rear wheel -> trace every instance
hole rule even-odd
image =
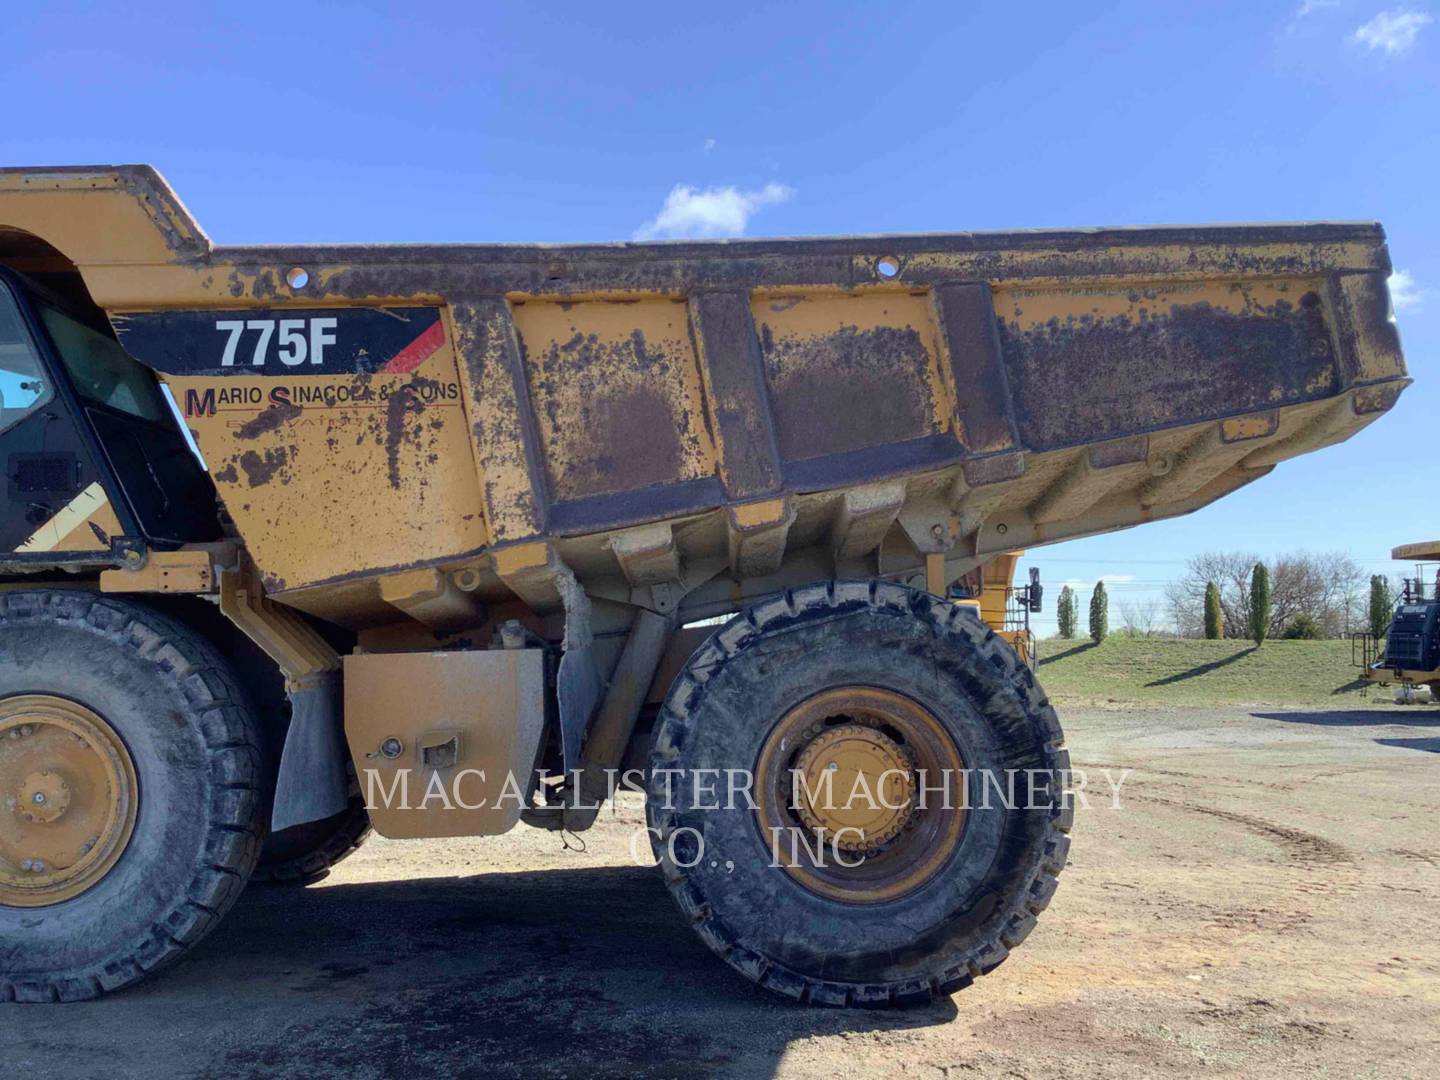
[[[259,754],[255,720],[229,664],[198,634],[140,604],[77,590],[13,592],[0,597],[0,1000],[44,1001],[85,999],[132,983],[176,959],[210,931],[239,896],[259,854]]]
[[[342,813],[320,821],[299,825],[268,835],[252,879],[258,883],[302,886],[324,879],[333,867],[354,853],[371,834],[370,819],[362,798],[353,794],[349,804]]]
[[[913,590],[878,582],[834,582],[796,590],[736,617],[700,648],[671,689],[657,731],[647,807],[661,867],[673,895],[707,944],[745,976],[787,996],[830,1005],[916,1004],[953,992],[997,966],[1030,931],[1053,894],[1068,848],[1070,814],[1062,791],[1068,760],[1057,719],[1027,667],[971,610]],[[749,773],[751,799],[731,797],[734,775]]]

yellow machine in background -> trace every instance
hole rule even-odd
[[[1003,552],[993,558],[981,568],[968,574],[952,595],[966,591],[969,596],[958,596],[957,602],[976,608],[984,622],[1012,647],[1027,666],[1033,669],[1036,662],[1035,637],[1029,626],[1029,614],[1040,611],[1043,593],[1038,577],[1038,571],[1032,568],[1028,585],[1017,587],[1013,584],[1015,570],[1024,550]]]

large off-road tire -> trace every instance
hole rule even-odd
[[[0,1001],[78,1001],[126,986],[176,960],[211,931],[241,893],[260,852],[261,767],[255,718],[231,666],[209,643],[189,628],[136,602],[75,590],[36,591],[0,595],[0,786],[21,786],[24,797],[0,829]],[[25,869],[23,854],[33,847],[53,852],[41,875]],[[76,829],[95,834],[78,848],[68,846]],[[0,790],[0,815],[15,792]]]
[[[326,877],[334,866],[355,852],[371,834],[371,822],[360,795],[352,795],[349,806],[341,813],[321,821],[295,826],[267,836],[251,881],[264,884],[301,886],[311,884]]]
[[[1052,897],[1066,856],[1072,814],[1062,788],[1070,765],[1056,716],[1031,673],[970,608],[886,582],[827,582],[787,592],[736,616],[697,650],[669,693],[655,735],[647,807],[656,854],[671,892],[706,944],[749,979],[791,998],[827,1005],[883,1006],[922,1003],[952,993],[996,967],[1025,938]],[[849,841],[851,870],[776,843],[825,821],[857,823],[839,808],[817,810],[776,781],[791,771],[860,771],[881,766],[910,800],[900,817],[877,819]],[[934,779],[959,763],[951,809],[939,793],[923,799],[915,785],[922,765]],[[755,776],[752,801],[728,797],[727,770],[747,770]],[[982,790],[987,770],[1003,788],[1013,774],[1018,790],[1015,802]]]

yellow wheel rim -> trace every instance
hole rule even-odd
[[[756,822],[775,863],[812,892],[844,903],[865,904],[888,901],[913,892],[935,876],[957,851],[966,823],[965,763],[957,744],[936,716],[907,696],[877,688],[851,685],[821,692],[787,712],[772,729],[760,751],[755,771]]]
[[[74,898],[98,883],[117,863],[133,833],[138,807],[138,787],[133,761],[118,733],[95,712],[74,702],[49,695],[23,695],[0,699],[0,906],[43,907]]]

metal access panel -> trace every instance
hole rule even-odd
[[[541,649],[347,655],[344,659],[344,726],[359,782],[375,828],[383,835],[395,839],[492,835],[508,832],[517,822],[532,781],[545,717],[545,654]]]

